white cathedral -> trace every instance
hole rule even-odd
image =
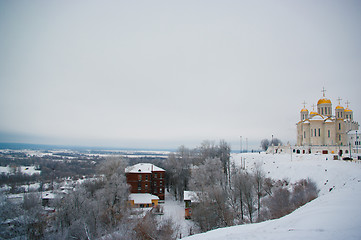
[[[280,153],[281,152],[289,152],[290,150],[295,153],[322,153],[326,154],[330,153],[342,156],[348,155],[352,153],[361,152],[361,147],[359,127],[359,123],[353,120],[353,112],[349,107],[349,102],[346,102],[347,106],[345,109],[341,104],[341,98],[338,99],[339,103],[335,108],[335,111],[333,115],[331,100],[325,97],[325,91],[323,88],[323,97],[317,101],[317,111],[316,113],[314,104],[311,113],[305,106],[305,102],[303,108],[300,112],[300,120],[297,124],[297,142],[296,146],[273,146],[268,152]]]
[[[350,131],[359,129],[359,124],[353,120],[353,112],[347,105],[346,109],[342,107],[339,100],[339,105],[335,109],[335,115],[333,115],[331,101],[325,97],[324,90],[323,93],[323,98],[319,99],[317,103],[317,112],[313,111],[309,112],[305,107],[301,110],[300,116],[301,118],[297,125],[297,146],[332,146],[336,145],[341,146],[348,145],[348,134]]]

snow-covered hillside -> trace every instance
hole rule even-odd
[[[263,164],[263,169],[267,176],[276,179],[281,179],[285,178],[289,179],[292,183],[303,178],[310,178],[316,182],[320,191],[319,197],[288,215],[282,218],[255,224],[244,225],[214,230],[209,232],[192,236],[186,239],[192,240],[231,239],[241,239],[246,240],[263,239],[261,240],[274,239],[282,240],[291,239],[315,239],[319,240],[324,239],[361,239],[361,166],[360,162],[348,162],[337,160],[332,160],[332,155],[288,155],[284,154],[280,155],[260,154],[234,154],[232,157],[236,164],[241,164],[241,158],[245,160],[247,170],[252,170],[257,162]]]

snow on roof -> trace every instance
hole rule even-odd
[[[361,137],[361,131],[359,130],[349,130],[351,131],[347,132],[347,134],[352,135],[356,134],[357,131],[358,137],[360,135]]]
[[[187,201],[198,202],[198,197],[196,192],[192,191],[184,191],[184,201]]]
[[[320,115],[316,115],[314,116],[309,120],[323,120],[324,118]]]
[[[165,170],[154,165],[149,163],[140,163],[135,165],[127,167],[125,170],[126,173],[150,173],[156,171],[165,171]]]
[[[331,122],[333,122],[333,120],[331,119],[326,119],[325,121],[326,123]]]
[[[129,197],[130,200],[134,200],[134,204],[152,204],[152,200],[159,200],[159,197],[148,193],[132,193],[134,194],[130,194]]]
[[[53,193],[49,192],[43,192],[42,195],[42,199],[55,199],[56,197],[57,196]]]

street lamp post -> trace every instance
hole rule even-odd
[[[357,134],[357,129],[356,131],[356,143],[358,143],[354,145],[356,145],[356,150],[358,155],[358,146],[359,146],[358,142],[359,144]]]

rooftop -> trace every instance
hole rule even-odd
[[[126,173],[151,173],[155,171],[165,171],[165,170],[152,164],[148,163],[140,163],[135,165],[127,167],[125,170]]]
[[[134,200],[134,204],[152,204],[152,200],[159,200],[159,197],[156,196],[148,193],[133,193],[135,194],[130,194],[129,197],[130,200]]]

